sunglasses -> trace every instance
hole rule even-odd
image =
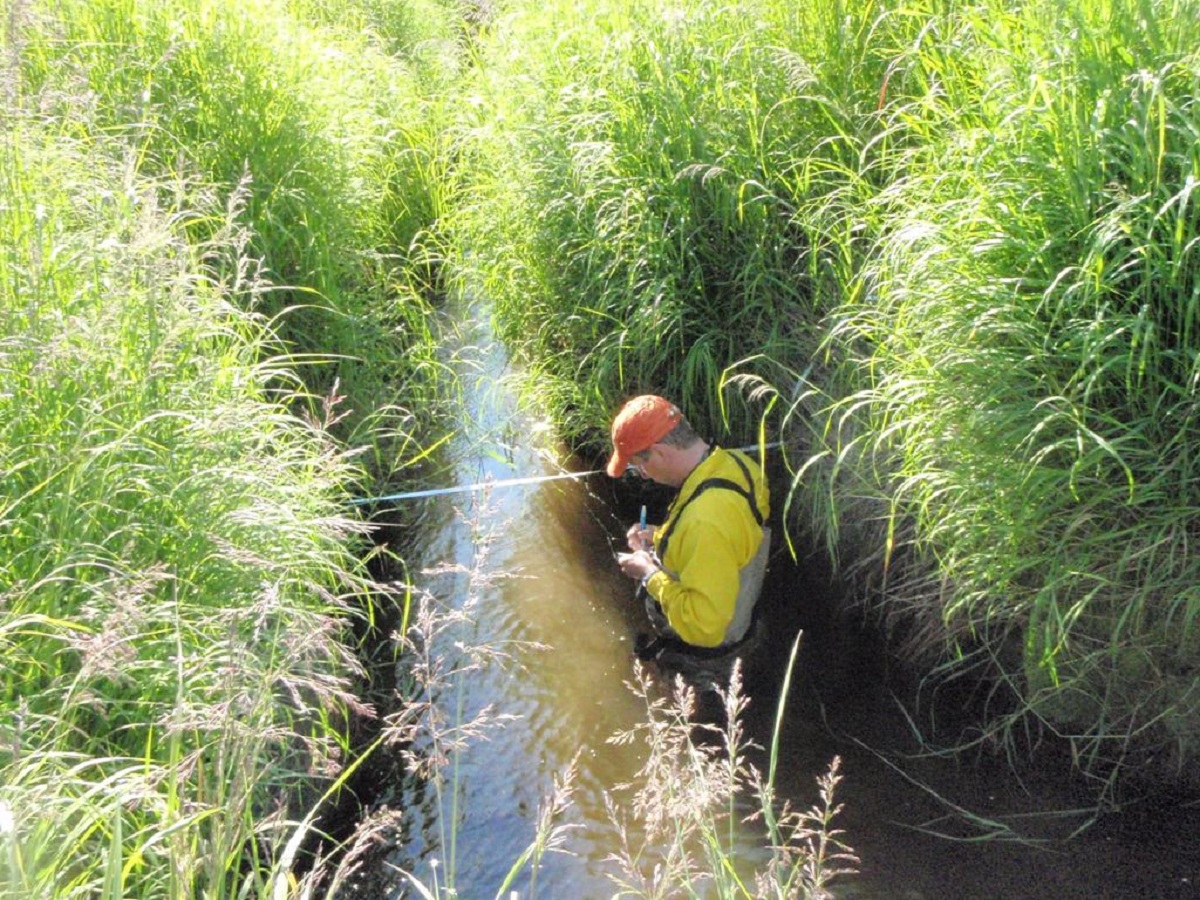
[[[650,458],[651,451],[653,446],[630,456],[624,474],[627,475],[636,472],[640,473],[643,468]]]

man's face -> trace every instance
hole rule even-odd
[[[661,481],[656,475],[661,470],[661,460],[658,443],[633,455],[629,459],[629,466],[640,478]]]

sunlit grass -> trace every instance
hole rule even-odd
[[[648,750],[635,784],[618,786],[606,796],[609,816],[618,834],[617,848],[609,858],[619,869],[609,877],[622,889],[616,896],[652,898],[670,896],[716,898],[827,898],[831,882],[854,873],[857,860],[834,821],[842,808],[835,802],[841,760],[833,759],[827,772],[817,778],[818,799],[809,809],[799,810],[777,796],[775,788],[778,744],[792,667],[788,668],[765,773],[751,759],[761,750],[745,733],[744,718],[750,699],[742,692],[740,663],[720,696],[722,709],[715,723],[697,716],[696,697],[680,678],[668,692],[638,666],[631,688],[646,704],[647,720],[629,731],[612,737],[610,743],[638,743]],[[740,836],[738,830],[761,836],[762,847],[753,846],[754,837]],[[798,635],[791,655],[793,665],[800,641]]]
[[[1030,713],[1047,730],[1069,739],[1080,767],[1098,778],[1101,794],[1153,755],[1160,775],[1184,774],[1197,754],[1194,723],[1200,713],[1190,674],[1197,656],[1195,572],[1188,553],[1195,478],[1187,445],[1194,434],[1196,288],[1191,260],[1200,230],[1191,194],[1198,174],[1195,21],[1180,9],[1154,8],[1159,27],[1147,33],[1136,24],[1147,5],[1114,4],[1061,23],[1040,7],[947,17],[936,30],[957,36],[954,55],[939,48],[934,32],[905,59],[905,70],[938,89],[889,111],[909,147],[879,200],[881,241],[862,273],[863,288],[835,315],[834,345],[853,349],[860,383],[824,417],[834,434],[849,422],[838,457],[874,461],[874,481],[857,489],[875,497],[876,540],[872,576],[918,640],[914,649],[944,658],[943,674],[972,664],[1007,681],[1022,700],[1015,711],[998,706],[990,739],[1014,750]]]
[[[818,160],[827,167],[859,154],[851,113],[860,97],[824,95],[811,79],[822,65],[851,65],[851,61],[813,57],[815,21],[829,10],[802,11],[779,4],[731,6],[599,3],[519,10],[503,24],[485,50],[479,93],[482,102],[466,203],[455,210],[447,226],[464,248],[467,282],[493,297],[502,335],[536,371],[530,383],[557,407],[569,434],[588,436],[606,423],[614,398],[648,389],[673,395],[698,417],[701,428],[727,434],[717,413],[723,399],[730,413],[729,432],[745,436],[760,411],[735,394],[719,399],[718,386],[727,365],[760,353],[785,358],[814,351],[818,318],[808,232],[796,209],[820,171],[803,160],[809,146],[824,141]],[[827,141],[830,118],[848,130]]]
[[[244,311],[267,285],[244,250],[237,194],[225,212],[197,185],[186,208],[170,206],[178,186],[132,175],[122,145],[61,137],[53,126],[32,119],[9,123],[0,150],[0,172],[9,202],[0,209],[0,309],[4,324],[0,355],[1,594],[0,704],[4,706],[0,797],[11,823],[4,836],[3,884],[19,896],[228,896],[264,877],[311,776],[326,777],[344,760],[355,661],[347,646],[348,600],[367,588],[354,551],[360,526],[339,513],[341,498],[357,471],[319,425],[290,413],[283,386],[297,381],[273,356],[277,346],[262,319]],[[224,219],[211,241],[197,247],[187,242],[188,220],[202,214]]]
[[[957,7],[914,0],[845,5],[833,2],[511,4],[462,25],[452,6],[297,0],[247,4],[49,0],[6,6],[0,92],[0,309],[0,526],[0,694],[8,717],[0,744],[0,874],[30,894],[222,896],[267,885],[274,852],[287,843],[298,769],[321,771],[345,753],[345,599],[365,589],[340,499],[366,477],[326,431],[371,446],[370,471],[385,479],[420,454],[421,430],[441,396],[428,307],[448,270],[458,287],[493,298],[500,327],[571,439],[595,441],[620,397],[647,389],[673,395],[709,434],[749,440],[771,402],[795,479],[785,503],[793,531],[820,540],[868,605],[894,626],[908,659],[950,678],[971,669],[1009,685],[978,742],[1014,754],[1028,736],[1061,736],[1104,794],[1130,769],[1188,778],[1197,757],[1198,582],[1193,566],[1197,358],[1198,11],[1192,1],[1119,0],[1067,10],[1054,1]]]
[[[223,198],[241,190],[240,222],[247,226],[249,248],[275,289],[255,296],[253,310],[270,316],[312,394],[326,395],[335,383],[347,399],[336,431],[352,442],[385,445],[375,458],[385,479],[401,464],[425,414],[417,398],[435,406],[437,371],[429,322],[430,291],[438,275],[425,239],[441,211],[447,165],[435,91],[443,91],[456,70],[458,55],[449,14],[422,17],[421,30],[407,36],[389,29],[408,27],[409,17],[376,16],[362,4],[345,4],[341,22],[333,5],[264,0],[253,4],[49,0],[15,7],[12,88],[21,108],[53,116],[85,142],[98,133],[119,134],[129,146],[130,166],[168,182],[203,183]],[[185,225],[192,241],[205,241],[222,221],[195,215]],[[370,32],[350,29],[358,17],[375,22]],[[407,55],[394,55],[385,48],[391,40],[405,45]]]
[[[353,621],[387,596],[366,574],[366,533],[344,501],[369,479],[362,455],[332,435],[369,440],[377,451],[370,475],[383,478],[419,453],[418,436],[439,391],[426,294],[433,274],[418,245],[437,203],[423,186],[436,147],[397,146],[384,139],[404,109],[410,139],[432,107],[396,102],[415,89],[402,64],[352,41],[348,32],[318,31],[288,16],[284,4],[16,3],[5,9],[0,132],[0,526],[0,890],[15,897],[165,897],[288,896],[296,888],[322,788],[335,785],[352,749],[351,722],[367,713],[356,697]]]

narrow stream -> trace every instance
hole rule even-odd
[[[464,670],[439,699],[455,721],[512,715],[455,757],[440,794],[425,780],[377,786],[381,797],[405,814],[397,843],[341,900],[417,897],[405,870],[431,885],[452,867],[460,898],[495,897],[511,867],[534,838],[539,807],[573,759],[577,769],[563,851],[545,856],[533,882],[527,871],[511,887],[521,897],[592,900],[616,895],[614,854],[619,836],[606,811],[605,793],[636,780],[645,755],[637,744],[614,746],[607,739],[646,721],[645,703],[630,691],[632,638],[644,627],[629,584],[612,560],[633,511],[641,501],[658,511],[668,497],[655,489],[622,485],[596,475],[455,493],[423,500],[418,539],[404,538],[409,578],[467,617],[434,640],[431,651],[452,666],[472,662],[465,648],[488,647],[506,658]],[[913,730],[886,688],[880,654],[868,642],[827,616],[830,587],[777,553],[763,600],[774,620],[791,624],[773,632],[782,658],[797,626],[805,627],[798,675],[787,703],[779,787],[782,795],[804,809],[817,801],[816,781],[836,755],[842,759],[839,826],[861,859],[858,873],[835,883],[836,897],[884,900],[1016,900],[1026,898],[1200,898],[1200,809],[1145,805],[1094,825],[1070,842],[1062,840],[1087,821],[1065,778],[1015,778],[998,763],[909,758]],[[549,439],[549,430],[520,413],[500,378],[508,370],[504,352],[482,324],[462,336],[460,371],[467,380],[465,426],[449,453],[456,463],[450,487],[582,470]],[[770,746],[777,699],[769,686],[752,696],[747,729],[761,746]],[[748,825],[736,840],[748,860],[760,855],[758,832]],[[470,310],[463,319],[482,323],[480,310]],[[429,573],[452,563],[461,571]]]

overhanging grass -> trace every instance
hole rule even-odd
[[[743,359],[804,357],[814,350],[821,303],[814,287],[823,277],[810,253],[815,236],[797,212],[808,191],[861,153],[859,105],[874,102],[884,72],[861,49],[860,18],[830,23],[830,9],[766,3],[726,6],[599,3],[520,8],[499,24],[483,55],[482,100],[466,204],[455,208],[448,227],[470,255],[461,261],[472,284],[493,298],[502,334],[534,368],[533,388],[559,411],[569,434],[589,437],[605,427],[616,397],[650,389],[679,397],[705,431],[752,435],[758,408],[735,393],[721,397],[718,386],[725,368]],[[845,52],[836,58],[817,55],[831,37],[825,29],[833,26]],[[728,426],[717,412],[724,402],[730,408]],[[837,72],[823,82],[815,77],[826,67]]]
[[[360,525],[343,515],[346,489],[362,475],[318,421],[296,416],[302,386],[265,319],[252,311],[268,290],[242,221],[244,196],[195,181],[140,176],[138,150],[123,135],[79,134],[71,124],[9,108],[0,140],[0,447],[0,770],[0,886],[19,897],[219,897],[264,891],[298,803],[310,801],[312,779],[327,777],[344,758],[355,661],[347,643],[351,606],[370,586],[358,560]],[[209,239],[195,245],[200,220]]]
[[[857,409],[867,458],[887,460],[874,489],[889,533],[891,561],[917,557],[890,573],[887,600],[942,626],[922,629],[925,648],[978,661],[978,647],[1024,700],[1018,712],[998,717],[996,735],[1008,743],[1027,713],[1070,740],[1082,767],[1103,781],[1154,758],[1160,775],[1185,776],[1195,766],[1200,708],[1192,674],[1197,661],[1195,567],[1189,556],[1196,478],[1189,447],[1196,435],[1195,255],[1200,222],[1191,198],[1199,171],[1195,11],[1167,5],[1112,4],[1060,22],[1049,4],[944,17],[929,32],[955,36],[953,55],[930,37],[905,62],[938,90],[892,111],[909,145],[880,201],[883,238],[864,275],[867,302],[844,305],[835,339],[860,351],[862,389],[831,409],[831,422]]]
[[[29,897],[254,896],[297,888],[296,843],[313,825],[294,823],[345,760],[357,665],[349,645],[351,620],[375,590],[359,559],[365,543],[361,525],[346,514],[345,498],[367,475],[330,433],[375,440],[377,477],[404,466],[439,390],[425,295],[435,274],[420,237],[436,213],[442,171],[432,106],[420,92],[436,77],[432,67],[418,77],[359,34],[301,23],[285,4],[63,3],[14,4],[5,16],[0,137],[0,711],[0,890]]]
[[[269,849],[304,775],[339,760],[353,659],[342,644],[347,598],[365,586],[352,552],[355,524],[338,514],[340,496],[355,472],[325,434],[289,413],[277,386],[289,376],[269,363],[272,342],[262,320],[241,311],[236,294],[264,287],[251,278],[234,290],[204,274],[215,269],[248,271],[234,220],[223,238],[195,251],[184,238],[186,216],[204,211],[203,196],[189,195],[189,214],[168,206],[175,187],[129,176],[127,160],[110,161],[103,140],[81,144],[30,121],[5,129],[0,164],[7,201],[0,210],[0,309],[4,325],[0,356],[0,504],[3,614],[0,626],[0,700],[5,710],[0,799],[12,819],[0,881],[21,896],[219,896],[235,893],[248,849]]]

